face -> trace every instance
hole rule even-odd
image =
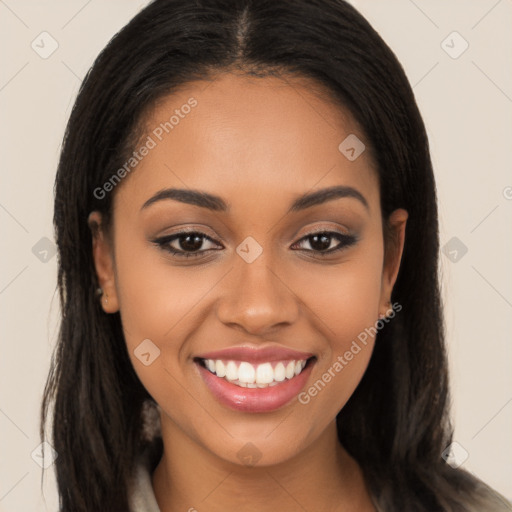
[[[348,113],[316,94],[311,83],[291,79],[253,78],[224,73],[211,82],[196,82],[163,99],[146,119],[148,131],[137,148],[140,160],[115,188],[112,239],[101,232],[94,240],[94,257],[99,281],[109,300],[102,305],[106,313],[120,312],[128,351],[139,378],[162,410],[162,429],[178,429],[204,451],[241,465],[240,449],[250,442],[261,455],[261,463],[271,464],[287,460],[312,445],[333,422],[361,380],[374,347],[374,337],[368,333],[386,307],[399,268],[407,212],[396,210],[389,221],[399,243],[385,254],[377,175],[368,150],[354,159],[351,151],[340,152],[339,145],[352,133],[364,142],[365,137]],[[245,347],[247,352],[214,355],[205,363],[196,358],[234,347]],[[301,373],[285,375],[292,361],[308,361]],[[209,364],[217,372],[239,380],[237,385],[203,367]],[[283,348],[254,356],[254,350]],[[270,375],[273,385],[257,386]],[[101,216],[94,211],[89,220],[101,222]],[[317,194],[326,189],[338,190],[330,194]]]

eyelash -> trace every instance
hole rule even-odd
[[[216,243],[212,238],[199,231],[180,231],[169,235],[158,238],[151,241],[164,250],[179,258],[199,257],[203,253],[210,250],[218,250],[216,249],[210,249],[193,252],[188,252],[175,249],[170,246],[171,242],[178,239],[183,236],[188,235],[196,235],[211,242]],[[359,239],[353,235],[348,235],[333,231],[320,230],[310,233],[299,240],[293,245],[295,245],[316,235],[327,235],[331,238],[339,239],[340,245],[332,249],[325,251],[318,251],[311,249],[305,249],[306,252],[312,252],[321,257],[324,257],[344,249],[355,244]]]

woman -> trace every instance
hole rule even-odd
[[[405,74],[390,49],[355,9],[343,1],[155,0],[118,33],[100,55],[82,85],[68,125],[56,180],[54,221],[59,252],[59,286],[63,314],[58,347],[45,392],[41,425],[47,421],[49,404],[54,403],[52,439],[62,511],[288,510],[421,511],[512,511],[505,499],[471,474],[444,461],[451,442],[447,367],[437,269],[439,247],[435,185],[424,126]]]

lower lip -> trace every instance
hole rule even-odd
[[[273,411],[285,405],[298,395],[305,385],[313,367],[314,359],[299,374],[274,386],[269,386],[265,388],[246,388],[238,386],[229,382],[223,378],[219,378],[197,362],[196,363],[199,368],[201,376],[212,393],[221,403],[230,408],[238,411],[254,413],[259,413]]]

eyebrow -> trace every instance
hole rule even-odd
[[[145,202],[140,210],[142,210],[157,202],[164,200],[173,200],[219,212],[229,212],[229,206],[221,197],[208,193],[190,189],[185,189],[168,188],[159,191]],[[360,201],[369,211],[369,206],[367,201],[361,193],[353,187],[345,186],[333,186],[302,195],[294,201],[288,211],[288,213],[301,211],[314,206],[322,204],[326,202],[341,198],[354,198]]]

